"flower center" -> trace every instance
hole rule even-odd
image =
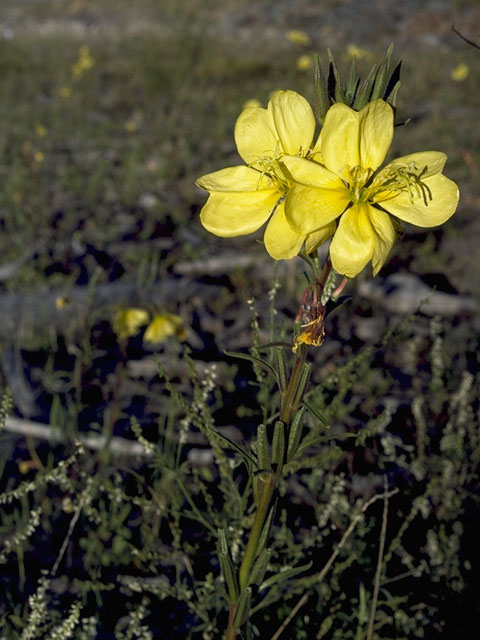
[[[396,197],[401,193],[406,192],[411,205],[417,199],[422,199],[426,207],[432,198],[432,194],[423,177],[427,173],[428,167],[419,168],[412,162],[404,165],[395,163],[380,172],[373,178],[374,170],[357,166],[349,169],[348,184],[353,203],[362,203],[369,202],[373,204]]]

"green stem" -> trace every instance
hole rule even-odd
[[[259,543],[265,522],[270,509],[277,482],[276,475],[268,473],[268,479],[259,478],[259,484],[263,481],[263,485],[260,491],[260,497],[239,573],[239,581],[240,593],[247,587],[252,566],[262,549],[259,548]],[[280,420],[288,427],[293,415],[298,409],[298,404],[295,400],[302,376],[307,353],[307,345],[300,345],[296,355],[296,358],[288,384],[281,401]],[[230,605],[228,624],[225,640],[237,640],[237,631],[234,627],[234,621],[237,609],[237,602]]]
[[[239,581],[240,591],[247,587],[250,573],[253,563],[261,549],[257,548],[264,524],[269,510],[272,497],[275,489],[276,483],[274,474],[270,474],[260,493],[260,498],[252,527],[240,569],[239,576]]]
[[[290,422],[293,414],[298,408],[298,406],[294,404],[294,400],[303,371],[303,366],[306,360],[307,348],[306,344],[301,344],[298,349],[295,362],[289,382],[281,403],[280,420],[287,426]]]
[[[234,621],[237,609],[237,604],[230,604],[228,623],[226,635],[224,640],[236,640],[237,636],[237,633],[234,627]]]

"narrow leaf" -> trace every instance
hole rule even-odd
[[[251,355],[238,352],[232,352],[224,350],[224,354],[231,357],[246,360],[256,364],[261,367],[273,376],[278,385],[277,375],[273,368],[266,362],[261,359]]]
[[[313,563],[311,561],[304,565],[281,571],[265,580],[260,587],[258,591],[262,591],[269,588],[275,584],[286,581],[300,574],[301,573],[310,569]]]
[[[309,412],[315,417],[324,425],[328,427],[330,425],[329,424],[325,417],[318,411],[307,402],[303,398],[303,403]]]

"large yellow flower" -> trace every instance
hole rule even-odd
[[[358,112],[343,104],[334,104],[327,112],[319,143],[321,164],[299,157],[284,157],[282,161],[294,180],[286,202],[286,219],[298,235],[309,235],[340,217],[330,248],[331,261],[336,271],[348,277],[355,277],[371,260],[374,276],[383,265],[393,245],[396,234],[393,216],[409,223],[423,227],[432,227],[443,223],[453,214],[457,206],[459,195],[457,185],[441,173],[446,160],[445,154],[434,151],[415,153],[399,158],[377,171],[386,156],[393,137],[394,117],[392,108],[382,100],[375,100]]]
[[[265,248],[274,259],[290,259],[298,253],[304,243],[308,253],[332,235],[336,225],[332,222],[317,226],[312,232],[299,231],[288,223],[285,216],[285,204],[291,185],[291,178],[283,163],[286,158],[294,156],[298,159],[312,157],[319,150],[312,146],[315,129],[315,118],[307,100],[294,91],[276,91],[266,107],[248,107],[242,111],[235,125],[235,139],[238,151],[246,165],[231,167],[203,176],[196,184],[210,192],[209,197],[201,212],[201,222],[208,231],[223,238],[248,234],[256,231],[269,220],[264,236]]]

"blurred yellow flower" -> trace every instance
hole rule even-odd
[[[136,334],[142,326],[147,324],[150,316],[146,310],[138,308],[120,308],[115,313],[113,321],[113,328],[119,339],[126,339]]]
[[[307,46],[311,44],[311,40],[307,33],[303,31],[299,30],[289,30],[286,35],[287,39],[294,44],[302,45],[303,46]]]
[[[246,165],[225,168],[200,178],[196,184],[209,192],[209,197],[200,214],[202,224],[210,232],[222,237],[233,237],[253,233],[268,221],[264,236],[265,248],[275,260],[289,259],[297,255],[305,242],[307,252],[311,252],[316,247],[331,236],[335,228],[335,223],[328,224],[323,228],[317,228],[313,234],[298,233],[285,219],[285,206],[291,184],[290,174],[284,167],[285,159],[294,156],[301,158],[318,156],[318,148],[313,143],[316,125],[314,114],[307,100],[294,91],[276,91],[265,108],[249,107],[241,112],[235,127],[235,139],[238,151]],[[302,214],[308,216],[309,212],[304,210]]]
[[[45,138],[48,132],[46,128],[46,127],[41,124],[37,124],[35,127],[35,131],[36,135],[40,138]]]
[[[36,164],[40,164],[44,162],[45,157],[43,153],[39,151],[36,151],[34,154],[34,161]]]
[[[297,156],[284,157],[283,162],[294,180],[285,203],[285,212],[288,223],[299,234],[314,233],[339,218],[338,226],[330,246],[330,255],[334,269],[339,273],[348,277],[354,277],[372,260],[374,276],[384,264],[397,236],[393,217],[421,227],[432,227],[443,223],[455,212],[459,197],[458,186],[442,174],[447,155],[434,151],[413,153],[393,161],[379,171],[393,139],[394,117],[392,106],[379,99],[368,104],[358,112],[341,103],[336,103],[327,111],[321,135],[320,150],[322,164]]]
[[[143,339],[145,343],[156,344],[165,341],[167,338],[175,335],[178,339],[183,340],[187,338],[187,332],[184,326],[182,319],[178,316],[174,314],[164,313],[164,314],[156,314],[146,329]]]
[[[133,119],[129,119],[125,124],[125,130],[130,133],[132,133],[136,131],[138,127],[137,122]]]
[[[91,54],[89,46],[83,45],[79,49],[79,55],[78,59],[72,67],[73,75],[77,78],[79,78],[85,74],[89,70],[94,66],[95,60]]]
[[[459,63],[451,73],[451,79],[456,82],[460,82],[464,80],[468,77],[470,70],[468,66],[464,63]]]
[[[63,99],[67,99],[71,97],[72,95],[72,88],[68,86],[63,86],[59,88],[58,93],[59,97]]]
[[[299,57],[296,62],[296,68],[301,71],[305,71],[311,69],[313,65],[313,60],[312,56],[306,54]]]
[[[357,58],[358,60],[363,59],[367,60],[373,58],[372,53],[365,49],[363,49],[355,45],[351,44],[346,48],[346,54],[347,58]]]
[[[243,106],[243,109],[245,109],[249,107],[260,107],[263,105],[262,104],[258,99],[254,98],[253,98],[246,101]]]
[[[69,306],[70,302],[70,298],[63,296],[57,296],[55,299],[55,306],[57,310],[61,310]]]

